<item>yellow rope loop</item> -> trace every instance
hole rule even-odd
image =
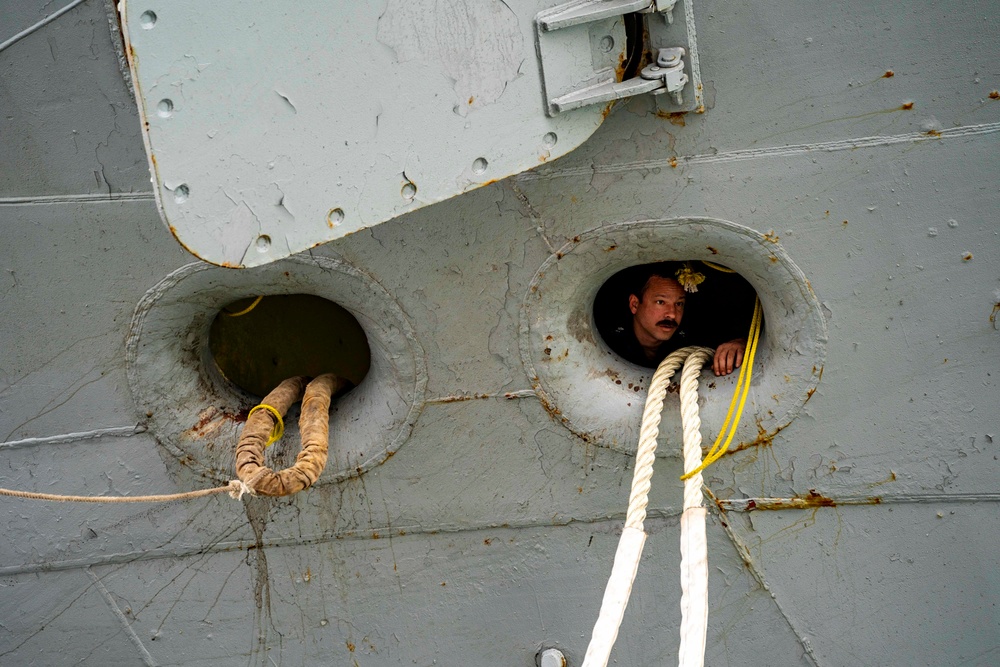
[[[732,269],[726,267],[706,260],[699,260],[704,264],[709,267],[715,270],[725,273],[736,273],[736,271]]]
[[[248,307],[240,311],[233,313],[228,312],[223,310],[222,312],[227,316],[232,317],[237,317],[245,315],[253,310],[260,302],[263,298],[263,295],[259,295]]]
[[[284,432],[284,425],[282,417],[279,411],[275,408],[269,405],[262,403],[251,409],[247,417],[248,419],[256,411],[262,409],[271,413],[275,417],[276,421],[268,440],[265,444],[265,448],[270,446],[281,438]]]
[[[748,395],[754,361],[761,329],[762,309],[759,297],[756,302],[748,339],[747,352],[740,370],[735,390],[726,417],[716,440],[699,467],[681,476],[680,480],[685,480],[702,471],[726,453],[735,434]]]

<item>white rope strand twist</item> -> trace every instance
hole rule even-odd
[[[698,383],[702,368],[707,360],[713,356],[712,351],[705,348],[695,348],[684,362],[680,383],[680,408],[683,431],[683,446],[684,472],[687,473],[698,468],[702,459],[702,447],[701,422],[698,405]],[[703,494],[702,490],[703,478],[700,472],[685,480],[683,502],[683,509],[702,506]]]
[[[666,391],[671,379],[686,358],[699,347],[686,347],[677,350],[664,359],[655,372],[651,380],[643,413],[637,450],[631,490],[625,525],[642,530],[645,518],[658,434]]]

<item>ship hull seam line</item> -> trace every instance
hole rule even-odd
[[[523,181],[590,176],[596,173],[609,174],[673,167],[677,164],[692,165],[727,163],[766,158],[780,158],[816,152],[838,152],[869,148],[878,148],[898,145],[974,137],[1000,132],[1000,123],[984,124],[939,130],[932,135],[922,132],[917,132],[888,136],[874,136],[815,143],[753,149],[744,149],[721,153],[648,160],[616,164],[596,165],[560,170],[556,168],[547,173],[527,172],[515,176],[514,180]]]
[[[263,544],[260,548],[306,546],[348,540],[363,540],[370,542],[373,534],[400,537],[472,533],[490,530],[508,530],[552,528],[622,522],[625,517],[625,512],[599,516],[568,519],[560,522],[544,521],[528,521],[516,524],[507,522],[473,526],[442,525],[431,527],[412,526],[373,527],[310,537],[273,539]],[[0,577],[80,569],[95,566],[126,564],[134,562],[178,558],[229,551],[240,551],[258,548],[254,539],[219,542],[209,545],[190,545],[167,549],[159,549],[102,555],[98,557],[0,567]],[[934,503],[942,504],[988,502],[1000,502],[1000,493],[963,494],[911,494],[879,497],[879,505],[893,504]],[[831,506],[873,505],[872,496],[850,496],[832,500]],[[647,510],[647,517],[654,519],[680,519],[680,509],[669,507]],[[761,499],[717,500],[717,504],[725,511],[752,511],[739,509],[739,504],[748,504],[750,500],[766,502],[766,497]],[[806,507],[790,507],[786,509],[821,509],[826,506],[813,506]]]
[[[12,36],[0,44],[0,52],[43,27],[84,2],[86,0],[74,0],[74,1],[53,13],[47,16],[40,21]]]
[[[94,193],[63,194],[57,195],[31,195],[4,197],[0,197],[0,206],[42,205],[61,204],[94,203],[109,203],[139,201],[156,201],[152,191],[144,192]]]
[[[42,437],[36,437],[10,441],[0,443],[0,450],[21,448],[42,445],[64,444],[106,437],[129,437],[146,432],[147,428],[142,423],[131,426],[112,427],[81,432]]]
[[[112,596],[99,577],[89,567],[85,570],[119,622],[130,641],[136,648],[140,654],[144,664],[148,667],[157,667],[157,664],[152,656],[143,644],[131,626],[127,618],[115,602]]]

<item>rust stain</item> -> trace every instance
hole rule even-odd
[[[767,232],[764,236],[764,240],[773,243],[777,243],[780,238],[772,229]]]
[[[994,90],[989,93],[988,97],[991,99],[996,100],[1000,100],[1000,91],[996,90]]]
[[[935,129],[933,129],[926,131],[927,136],[938,137],[942,136],[940,131]]]
[[[970,261],[973,259],[973,255],[971,252],[967,252],[962,256],[963,261]]]
[[[846,226],[847,225],[849,224],[848,220],[843,220],[842,225]]]
[[[706,250],[707,249],[714,255],[720,254],[719,253],[719,251],[715,248],[711,246],[706,246]]]
[[[479,400],[491,398],[492,396],[487,393],[475,393],[471,394],[467,394],[447,396],[438,398],[430,399],[426,401],[427,403],[442,404],[471,401],[472,400]]]
[[[725,455],[730,455],[748,449],[755,447],[768,447],[773,445],[773,440],[786,426],[777,427],[773,432],[769,432],[761,426],[759,420],[757,424],[758,432],[758,436],[753,442],[742,442],[735,447],[731,447],[726,451]],[[708,450],[707,446],[702,449]]]
[[[913,109],[914,105],[914,102],[910,101],[905,103],[901,105],[900,110],[909,110]]]
[[[814,394],[817,388],[813,387],[806,391],[807,395],[805,401],[806,402],[807,402],[811,399]]]
[[[747,511],[762,510],[811,509],[826,507],[837,507],[838,503],[834,500],[820,494],[814,489],[810,489],[806,495],[787,498],[750,499],[747,504]],[[860,502],[853,502],[849,504],[864,504],[877,505],[883,501],[877,496],[871,496]]]
[[[488,546],[492,544],[492,539],[490,538],[486,538],[487,539],[484,539],[483,543]]]
[[[543,350],[543,353],[548,356],[551,355],[551,348],[547,347]]]
[[[988,320],[992,325],[995,330],[997,329],[996,323],[997,319],[997,313],[1000,312],[1000,301],[994,304],[991,314],[990,313]]]
[[[897,476],[894,471],[890,470],[889,476],[885,479],[871,484],[870,486],[873,487],[878,486],[889,483],[897,481]]]
[[[776,263],[778,262],[778,258],[775,256],[770,254],[769,259],[772,263]]]
[[[891,78],[895,76],[895,74],[893,70],[889,69],[882,75],[882,78]]]
[[[687,112],[668,112],[660,110],[656,112],[656,117],[667,120],[672,124],[681,127],[686,126],[685,116]]]
[[[614,250],[617,249],[617,245],[611,245],[604,249],[605,252],[609,252]]]
[[[677,168],[678,164],[676,157],[671,157],[669,163],[672,168]]]
[[[350,652],[354,652],[356,648],[354,644],[348,641],[346,644],[347,647]]]
[[[217,435],[218,431],[228,422],[235,423],[242,423],[246,421],[249,410],[244,410],[236,414],[227,413],[214,407],[209,407],[198,413],[199,421],[182,435],[193,440]]]
[[[616,81],[620,82],[624,80],[625,72],[627,61],[627,55],[625,51],[623,51],[619,54],[617,66],[615,67]]]
[[[470,96],[467,103],[471,106],[474,102],[474,96]]]

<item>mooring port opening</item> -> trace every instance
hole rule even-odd
[[[757,295],[752,285],[736,271],[720,264],[696,260],[672,260],[628,266],[608,278],[599,289],[593,303],[594,324],[603,343],[619,357],[634,364],[654,369],[666,355],[679,348],[694,345],[716,348],[726,342],[747,338]]]
[[[310,294],[277,294],[242,298],[223,306],[213,320],[209,333],[209,349],[218,371],[232,385],[257,398],[263,397],[285,379],[295,376],[316,377],[324,373],[333,373],[350,381],[355,387],[361,384],[370,369],[371,353],[365,331],[353,314],[333,301]]]

